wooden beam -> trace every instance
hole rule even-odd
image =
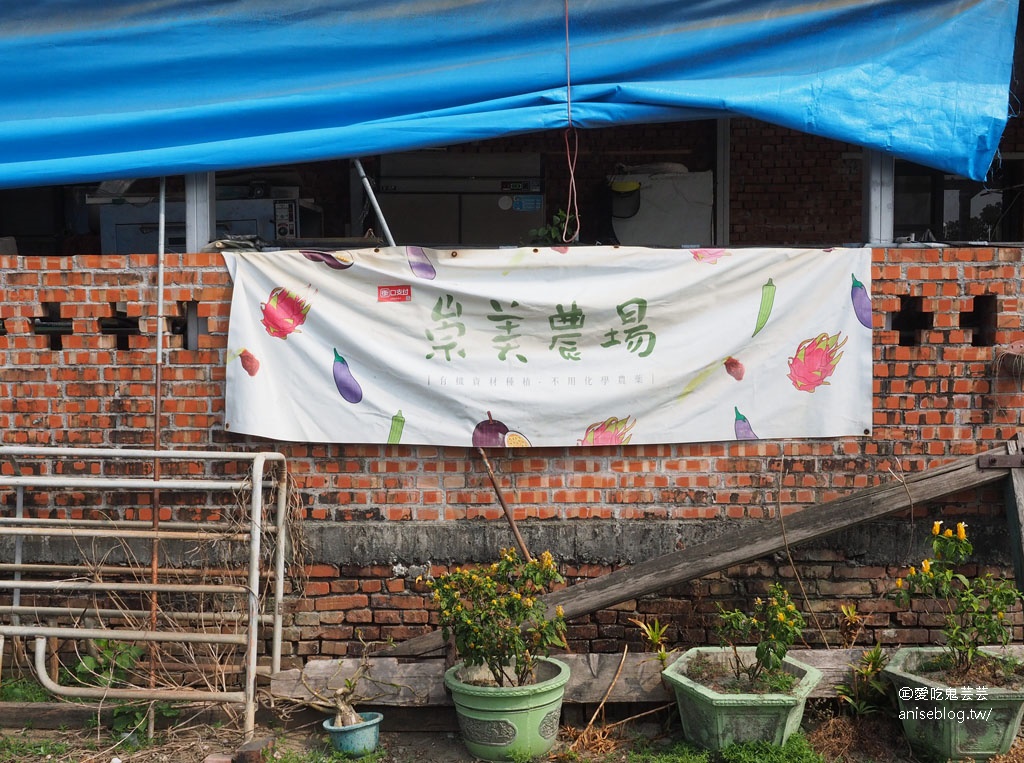
[[[608,703],[672,702],[674,697],[661,678],[662,665],[652,653],[629,653],[625,657],[620,653],[571,654],[555,656],[570,665],[570,678],[565,691],[564,702],[571,704],[598,704],[607,695]],[[377,682],[360,685],[359,693],[370,699],[360,704],[387,707],[411,707],[450,706],[452,701],[443,684],[444,660],[440,658],[401,661],[386,657],[370,657],[370,674]],[[345,678],[354,674],[360,663],[359,658],[342,658],[338,660],[316,660],[308,662],[304,668],[284,671],[271,677],[270,691],[271,697],[301,702],[312,697],[310,686],[324,694],[342,686]],[[823,671],[823,679],[812,693],[812,697],[836,697],[835,684],[850,680],[850,669],[860,658],[864,648],[848,649],[792,649],[789,654]],[[672,654],[669,661],[676,659],[678,655]]]
[[[979,459],[987,455],[1006,454],[1002,447],[975,456],[964,457],[925,471],[905,475],[887,484],[861,490],[845,497],[804,509],[785,518],[785,538],[782,524],[778,519],[768,520],[753,527],[749,525],[727,531],[717,538],[570,586],[547,595],[543,598],[551,610],[561,604],[568,620],[781,551],[788,545],[794,546],[964,490],[976,488],[1005,478],[1010,469],[980,468]],[[444,648],[440,630],[399,643],[381,653],[391,656],[428,655]]]
[[[1009,471],[1010,477],[1006,483],[1006,501],[1007,523],[1010,536],[1012,557],[1016,584],[1019,589],[1024,590],[1024,533],[1022,529],[1024,525],[1024,469],[1012,467]],[[1007,453],[1012,456],[1018,454],[1020,450],[1018,440],[1009,440],[1006,445]]]

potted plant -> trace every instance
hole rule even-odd
[[[896,689],[901,723],[912,747],[920,753],[948,759],[985,758],[1008,751],[1018,731],[1024,709],[1024,669],[1018,661],[1007,658],[1011,632],[1007,613],[1022,597],[1013,582],[984,573],[970,577],[956,570],[974,553],[963,522],[944,530],[939,520],[932,527],[932,557],[923,559],[919,568],[911,567],[906,577],[897,579],[893,597],[905,607],[914,599],[924,599],[944,615],[943,646],[898,649],[883,672]]]
[[[547,656],[553,648],[565,646],[566,625],[561,607],[549,614],[540,596],[562,579],[549,551],[534,559],[521,559],[515,549],[503,549],[498,562],[479,568],[458,568],[429,582],[444,638],[453,644],[460,660],[445,672],[445,684],[452,693],[463,741],[471,753],[485,760],[505,760],[537,757],[551,750],[557,736],[564,687],[569,677],[568,665]]]
[[[788,656],[787,652],[804,628],[804,621],[784,588],[778,582],[770,587],[767,598],[756,598],[753,614],[748,615],[739,610],[726,611],[719,605],[719,623],[716,629],[723,645],[719,647],[699,647],[688,650],[662,673],[675,692],[684,735],[688,740],[705,748],[716,751],[735,743],[762,741],[781,746],[800,725],[807,697],[821,679],[820,671]]]
[[[360,702],[369,701],[369,697],[361,693],[361,683],[376,683],[370,675],[369,653],[364,651],[362,659],[352,675],[344,678],[340,686],[334,688],[320,689],[311,685],[303,674],[301,681],[311,696],[300,701],[300,704],[328,713],[329,717],[321,723],[334,749],[354,757],[360,757],[375,751],[379,741],[379,729],[383,716],[380,712],[357,712],[354,706]],[[336,681],[332,678],[327,681],[328,687]],[[338,660],[339,672],[343,662]]]

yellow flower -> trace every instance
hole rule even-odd
[[[933,523],[932,534],[935,535],[939,535],[941,531],[941,525],[944,523],[940,520]]]
[[[556,616],[560,618],[564,617],[564,610],[562,606],[558,605],[555,610]]]
[[[903,579],[898,577],[895,583],[895,584],[897,588],[902,588],[903,586]]]
[[[952,538],[953,536],[953,531],[951,528],[947,528],[943,533],[944,537],[948,538]]]
[[[795,611],[796,608],[794,604],[791,603],[787,605],[786,609],[791,612]]]
[[[917,575],[917,571],[915,567],[912,565],[909,569],[909,576],[915,576]]]
[[[962,541],[966,540],[966,523],[962,522],[957,524],[957,536],[958,540]]]
[[[1005,615],[1004,616],[1004,612],[1000,611],[998,612],[997,613],[997,617],[999,620],[1003,620]]]
[[[763,604],[763,600],[759,597],[758,596],[755,600],[755,605],[760,606]]]
[[[930,560],[924,559],[922,562],[922,573],[928,575],[926,574],[930,574],[930,569],[931,565]]]
[[[786,618],[783,612],[779,612],[777,615],[777,618],[779,622],[785,622]]]

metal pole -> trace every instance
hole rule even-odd
[[[164,269],[166,219],[166,178],[161,176],[159,191],[157,301],[155,391],[154,450],[159,451],[161,447],[162,385],[162,370],[164,359],[163,339],[165,274]],[[160,488],[156,487],[153,492],[152,522],[153,534],[151,542],[150,578],[154,588],[150,595],[150,628],[156,631],[158,619],[158,602],[156,589],[159,578],[159,521],[161,497]],[[148,651],[150,664],[149,684],[151,691],[156,688],[157,643],[150,642]],[[147,711],[147,739],[153,739],[155,732],[155,715],[152,704]],[[161,477],[161,462],[158,456],[153,458],[154,480],[159,481]]]
[[[15,538],[15,549],[14,564],[18,566],[14,574],[14,580],[19,582],[22,578],[20,569],[23,559],[23,537],[20,535]],[[16,520],[21,522],[24,518],[24,487],[19,486],[16,491]],[[20,606],[21,594],[20,588],[16,588],[13,592],[12,606],[16,607]],[[12,618],[12,622],[15,626],[20,624],[20,619],[16,614]]]
[[[287,525],[288,513],[287,498],[288,474],[283,465],[278,479],[277,500],[277,550],[275,562],[272,660],[271,668],[274,675],[281,670],[281,646],[283,638],[283,611],[285,558],[287,551]]]
[[[354,158],[352,160],[367,196],[370,203],[381,226],[381,228],[387,242],[391,246],[395,246],[396,244],[382,212],[380,208],[374,192],[366,175],[360,159]]]
[[[504,512],[516,542],[526,561],[531,562],[532,558],[515,522],[513,514],[508,506],[501,490],[486,453],[482,447],[478,447],[477,449],[482,458],[500,504]]]
[[[244,736],[247,741],[252,737],[255,727],[255,695],[259,606],[259,581],[262,529],[262,491],[258,486],[262,484],[264,460],[260,455],[253,460],[253,488],[251,492],[250,523],[252,536],[250,541],[249,584],[247,596],[249,617],[247,634],[248,638],[246,657]]]

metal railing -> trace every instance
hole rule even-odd
[[[13,561],[0,564],[6,578],[0,581],[0,593],[11,590],[11,605],[0,607],[0,661],[5,639],[34,639],[34,665],[39,682],[49,691],[60,696],[133,700],[219,702],[244,705],[244,732],[248,739],[255,727],[257,663],[261,626],[272,626],[270,673],[280,672],[285,561],[287,545],[288,482],[286,457],[274,452],[204,451],[0,446],[0,487],[15,490],[15,516],[0,516],[0,537],[13,536]],[[46,664],[47,641],[54,637],[68,640],[222,645],[244,650],[243,687],[239,690],[206,690],[183,687],[129,687],[62,685],[49,675]],[[159,499],[162,491],[228,492],[249,497],[247,516],[235,523],[215,521],[159,521],[160,501],[154,499],[153,520],[61,518],[26,516],[25,490],[53,493],[63,490],[82,492],[104,490],[140,494],[151,492]],[[129,559],[125,564],[24,562],[24,544],[27,538],[59,538],[151,542],[152,562],[145,568]],[[150,609],[69,605],[55,606],[54,596],[79,594],[159,594],[245,597],[245,612],[165,611],[160,615],[177,626],[172,630],[158,630],[154,603]],[[214,584],[179,578],[196,577],[195,570],[160,566],[156,549],[159,542],[241,542],[249,544],[247,565],[214,570],[219,575],[238,582]],[[157,478],[100,474],[82,476],[57,473],[71,462],[96,462],[104,472],[133,461],[248,462],[246,477]],[[63,627],[39,622],[22,623],[29,616],[53,618],[97,618],[107,620],[152,616],[151,628]],[[51,597],[46,606],[22,605],[22,592],[43,592]],[[272,561],[266,574],[262,565],[264,535],[273,536]],[[264,502],[269,493],[276,498],[272,522],[264,522]],[[235,627],[236,632],[209,632],[205,626]],[[260,589],[264,578],[269,577],[273,590]],[[278,465],[273,475],[264,475],[268,464]],[[264,598],[270,598],[270,614],[264,614]],[[179,582],[160,582],[160,578],[178,577]],[[150,580],[141,580],[140,571],[151,574]]]

